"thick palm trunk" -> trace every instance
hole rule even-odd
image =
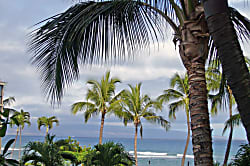
[[[136,166],[138,166],[137,152],[137,140],[138,128],[138,124],[135,124],[135,130],[134,143],[134,152],[135,160],[136,164],[135,162]]]
[[[17,127],[15,141],[14,142],[13,149],[11,154],[11,158],[13,158],[13,155],[16,143],[19,131],[19,127]]]
[[[20,159],[21,155],[21,141],[22,143],[21,136],[22,135],[21,130],[22,130],[20,126],[20,131],[19,140],[20,138],[19,143],[19,152],[18,159]]]
[[[180,54],[184,65],[187,70],[189,83],[189,107],[191,118],[192,141],[193,145],[194,162],[196,166],[209,166],[213,165],[213,160],[212,141],[210,125],[208,109],[207,102],[207,92],[205,76],[205,61],[207,56],[208,48],[207,49],[208,44],[207,29],[203,12],[202,8],[197,7],[195,12],[190,15],[189,21],[185,21],[184,26],[181,27],[181,38],[179,49]]]
[[[186,141],[186,143],[183,155],[182,160],[181,166],[184,166],[185,162],[186,153],[187,151],[190,139],[190,123],[189,116],[189,112],[187,112],[187,121],[188,133]]]
[[[106,112],[104,112],[102,113],[101,122],[100,130],[99,137],[99,144],[102,144],[103,132],[104,124],[105,116]]]
[[[232,22],[229,15],[228,9],[228,5],[227,0],[208,0],[204,1],[204,5],[207,22],[210,34],[214,41],[220,60],[222,64],[223,71],[230,87],[236,100],[241,118],[247,134],[248,142],[250,142],[250,97],[250,75],[245,62],[243,54]]]
[[[232,139],[233,133],[233,128],[232,123],[230,127],[230,132],[228,140],[227,147],[224,160],[223,165],[226,166],[228,161],[230,151]],[[232,115],[232,99],[233,95],[232,97],[232,92],[230,88],[228,86],[229,94],[229,115],[231,119]]]

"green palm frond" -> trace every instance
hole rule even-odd
[[[154,114],[151,116],[144,116],[144,118],[148,121],[152,123],[156,123],[160,125],[165,128],[165,129],[167,132],[170,127],[170,122],[169,122],[166,120],[161,116],[157,116]]]
[[[174,100],[179,99],[185,97],[183,96],[185,95],[180,92],[176,90],[172,89],[166,89],[168,90],[164,90],[164,94],[163,94],[158,97],[158,101],[159,100],[162,102],[167,102],[171,100]]]
[[[229,10],[231,19],[235,29],[238,37],[242,42],[247,41],[250,39],[250,34],[249,36],[250,30],[250,23],[249,19],[245,17],[239,12],[234,8],[230,7]],[[208,55],[209,59],[209,64],[210,64],[214,61],[216,61],[218,63],[219,63],[219,58],[217,54],[217,50],[211,37],[209,40],[209,51]],[[220,65],[217,65],[217,66],[218,67]]]
[[[185,100],[178,100],[180,101],[173,102],[170,104],[169,105],[169,117],[175,119],[176,119],[176,112],[182,108],[185,109],[186,105],[185,104]]]
[[[224,134],[229,127],[230,129],[231,125],[234,129],[237,125],[238,126],[242,123],[241,120],[240,114],[236,114],[234,115],[229,119],[225,122],[225,125],[222,133],[224,136]]]
[[[43,25],[31,33],[31,41],[29,50],[34,53],[32,61],[38,68],[38,70],[42,72],[41,77],[43,90],[46,96],[51,102],[60,101],[63,94],[63,90],[75,80],[79,78],[79,63],[88,64],[112,61],[119,61],[124,60],[126,55],[134,54],[138,50],[148,47],[150,43],[164,37],[163,33],[166,32],[162,23],[162,16],[147,4],[141,1],[117,0],[115,1],[91,2],[84,2],[76,4],[64,12],[42,21]],[[177,28],[172,21],[171,26]],[[171,21],[170,17],[167,21]],[[167,19],[169,17],[164,15]]]
[[[232,22],[234,23],[235,29],[237,33],[238,37],[239,38],[243,41],[245,40],[249,40],[250,38],[250,34],[249,36],[250,30],[250,23],[249,19],[245,17],[239,12],[234,8],[230,7],[229,10],[229,11],[231,15]]]

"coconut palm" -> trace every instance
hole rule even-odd
[[[232,91],[229,85],[228,86],[228,81],[226,81],[225,77],[220,71],[216,65],[220,65],[220,63],[216,63],[213,67],[209,67],[207,71],[207,77],[208,89],[213,92],[213,91],[217,91],[218,92],[214,95],[208,95],[211,100],[212,105],[211,106],[211,110],[212,114],[217,114],[217,112],[218,108],[222,110],[228,110],[229,112],[229,120],[233,117],[232,112],[235,101]],[[230,127],[230,131],[227,146],[223,165],[227,165],[228,160],[230,151],[233,133],[233,129],[234,127],[233,123],[226,122],[226,126],[224,130],[223,129],[223,134],[224,134],[226,129]],[[245,57],[248,67],[250,66],[249,59]],[[238,122],[238,120],[236,124],[240,123]],[[217,68],[215,70],[214,66],[215,67]],[[237,117],[239,118],[240,117],[236,116]]]
[[[138,165],[137,154],[137,143],[138,127],[140,127],[140,134],[142,139],[143,125],[142,120],[144,119],[145,120],[152,123],[157,123],[159,124],[167,130],[170,126],[169,122],[162,117],[163,116],[158,116],[154,111],[162,108],[162,104],[158,101],[152,101],[148,95],[142,95],[141,92],[141,82],[134,87],[131,85],[129,85],[130,91],[128,90],[124,90],[121,95],[122,101],[121,106],[122,104],[122,111],[120,110],[115,110],[114,112],[116,116],[123,120],[125,127],[129,121],[134,123],[135,130],[134,143],[134,153],[136,164],[136,166]]]
[[[73,81],[79,78],[79,63],[89,64],[106,62],[124,60],[126,55],[134,55],[143,48],[147,48],[151,42],[157,42],[166,35],[166,22],[174,32],[174,43],[179,43],[179,52],[183,63],[187,70],[189,81],[190,112],[192,127],[193,150],[195,158],[195,165],[206,164],[213,165],[212,150],[212,142],[210,124],[207,103],[207,93],[205,78],[205,61],[210,48],[214,48],[212,44],[208,45],[210,39],[207,28],[202,5],[199,0],[165,0],[161,1],[155,0],[150,1],[130,0],[108,0],[110,1],[86,2],[81,2],[73,6],[64,12],[51,17],[41,22],[41,27],[35,30],[31,34],[31,38],[30,51],[35,52],[32,61],[42,72],[41,76],[44,89],[48,99],[53,103],[57,101],[60,102],[65,88]],[[238,24],[247,22],[235,20]]]
[[[188,147],[190,140],[190,126],[189,99],[188,94],[189,96],[188,78],[186,74],[184,75],[186,76],[182,77],[178,74],[176,74],[171,78],[170,82],[171,88],[164,91],[164,94],[161,95],[157,98],[163,102],[170,102],[171,100],[171,103],[169,103],[169,117],[172,118],[176,119],[176,112],[182,109],[184,110],[186,115],[187,121],[187,130],[188,134],[187,136],[186,143],[182,159],[181,165],[184,166],[185,162],[185,158]]]
[[[57,126],[59,125],[59,121],[55,116],[49,117],[48,118],[44,116],[39,118],[38,118],[37,122],[38,126],[38,130],[40,131],[42,126],[45,126],[46,128],[46,137],[48,134],[49,130],[53,128],[53,123],[56,123],[56,127]]]
[[[118,95],[117,97],[115,94],[115,85],[120,82],[120,80],[116,78],[110,78],[110,72],[107,72],[105,76],[103,76],[100,82],[99,82],[95,80],[89,80],[87,83],[92,86],[90,90],[89,88],[86,97],[87,101],[74,103],[72,106],[71,110],[73,114],[75,114],[80,111],[84,111],[85,124],[86,123],[87,123],[90,118],[94,115],[97,115],[99,112],[101,115],[101,121],[99,137],[99,144],[102,144],[103,132],[103,131],[105,116],[108,113],[112,113],[113,110],[118,106],[119,106],[119,100],[117,100]]]
[[[17,138],[18,132],[18,130],[20,134],[19,137],[19,159],[21,155],[21,148],[22,138],[21,140],[22,136],[22,131],[24,128],[26,123],[29,127],[31,125],[30,118],[30,113],[28,112],[26,112],[21,109],[21,111],[20,112],[16,111],[14,114],[15,117],[18,122],[18,126],[16,123],[17,129],[17,134],[15,140],[15,144],[14,142],[13,148],[12,155],[15,147],[15,146]]]
[[[250,23],[248,19],[244,18],[237,10],[233,9],[228,6],[228,0],[204,0],[204,8],[209,31],[210,34],[213,39],[217,52],[222,64],[223,71],[227,80],[228,85],[229,85],[236,100],[238,107],[247,135],[248,141],[250,142],[250,104],[250,75],[246,65],[241,47],[238,39],[250,39],[249,30],[250,32]],[[236,24],[234,23],[239,22]]]

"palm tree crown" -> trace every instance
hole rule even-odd
[[[48,131],[53,128],[53,123],[56,123],[57,127],[59,125],[59,121],[55,116],[49,117],[48,118],[44,116],[39,118],[38,118],[37,122],[38,126],[38,130],[40,130],[42,126],[45,126],[46,128],[46,135],[48,135]]]
[[[119,102],[121,101],[116,98],[120,95],[115,95],[115,90],[116,86],[115,85],[121,81],[117,78],[110,78],[110,72],[107,72],[105,76],[103,76],[100,82],[99,82],[95,80],[89,80],[87,83],[91,85],[91,89],[88,89],[88,91],[86,97],[87,101],[74,103],[71,109],[73,114],[75,114],[80,111],[84,111],[84,115],[85,123],[94,115],[96,115],[100,112],[102,116],[101,120],[101,124],[99,142],[101,145],[102,141],[102,137],[104,121],[106,113],[112,113],[112,111],[118,107],[119,107]]]

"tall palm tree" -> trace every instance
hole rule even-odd
[[[33,62],[41,72],[42,84],[49,100],[53,103],[57,101],[60,102],[64,92],[64,88],[79,77],[79,63],[89,64],[106,62],[124,60],[126,55],[135,55],[140,49],[147,48],[151,42],[157,42],[166,35],[166,23],[171,27],[174,32],[174,43],[179,43],[179,52],[183,63],[187,70],[189,81],[190,112],[192,127],[193,150],[195,158],[195,165],[206,164],[213,165],[211,131],[207,103],[207,93],[205,78],[205,61],[209,51],[214,50],[208,48],[209,40],[209,36],[204,15],[203,8],[199,0],[155,0],[149,1],[133,0],[108,0],[110,1],[86,2],[82,2],[75,5],[64,12],[51,17],[43,21],[41,27],[35,30],[31,34],[31,38],[30,51],[34,51]]]
[[[211,91],[216,91],[218,92],[214,95],[208,95],[211,100],[212,105],[211,106],[211,110],[212,114],[216,114],[218,109],[222,109],[230,111],[229,112],[229,119],[232,119],[232,118],[235,120],[235,117],[239,118],[238,114],[236,114],[238,115],[233,117],[232,112],[235,101],[232,91],[229,85],[228,86],[228,82],[225,78],[225,75],[220,72],[219,68],[221,63],[215,63],[217,64],[212,64],[212,67],[207,68],[207,75],[208,89]],[[223,129],[223,133],[224,135],[226,129],[230,127],[230,130],[224,161],[223,165],[227,165],[228,160],[230,151],[233,133],[234,123],[230,123],[230,121],[229,120],[226,122],[226,126],[224,130]],[[250,62],[249,60],[246,56],[245,59],[247,63],[248,69],[250,66]],[[238,122],[235,124],[239,124],[239,120],[236,120]],[[217,67],[215,66],[219,66],[219,67]]]
[[[20,112],[16,111],[14,114],[15,117],[18,122],[18,126],[16,123],[17,129],[17,134],[15,140],[15,144],[14,142],[12,154],[13,156],[13,153],[15,146],[18,134],[18,130],[20,132],[19,139],[19,158],[20,160],[21,152],[22,135],[22,131],[24,128],[26,123],[29,127],[31,125],[30,118],[30,113],[28,112],[26,112],[21,109],[21,111]]]
[[[116,99],[119,95],[115,95],[115,89],[116,83],[120,83],[120,80],[116,78],[110,78],[110,72],[107,72],[102,78],[100,82],[99,82],[95,80],[89,80],[87,83],[91,85],[91,89],[88,89],[86,96],[87,101],[74,103],[72,106],[71,110],[73,114],[75,114],[80,111],[84,111],[85,124],[86,123],[87,123],[90,118],[94,115],[101,113],[101,121],[99,137],[99,144],[102,144],[103,132],[103,131],[105,116],[108,113],[112,113],[113,110],[118,106],[120,101]]]
[[[191,130],[190,126],[189,99],[188,94],[189,96],[188,78],[186,74],[185,77],[181,77],[179,74],[175,74],[171,79],[170,82],[171,88],[164,91],[164,94],[161,95],[157,98],[163,102],[167,102],[171,101],[173,102],[169,103],[169,117],[172,118],[176,119],[176,115],[175,115],[178,110],[183,109],[185,112],[187,120],[187,130],[188,134],[187,136],[186,143],[182,159],[181,165],[184,166],[185,162],[185,158],[188,147],[190,140],[190,130]]]
[[[48,134],[49,130],[53,128],[53,123],[56,123],[56,127],[57,126],[59,125],[59,121],[55,116],[49,117],[48,118],[44,116],[39,118],[38,118],[37,122],[38,126],[38,130],[40,131],[42,126],[45,126],[46,128],[46,137]]]
[[[116,116],[123,120],[125,127],[129,121],[134,123],[135,130],[134,143],[134,152],[136,164],[136,166],[138,165],[137,154],[137,143],[138,127],[140,127],[140,134],[142,138],[143,126],[142,119],[143,121],[143,119],[149,122],[153,123],[157,123],[159,124],[167,130],[170,126],[169,122],[162,117],[163,116],[159,116],[153,111],[158,109],[162,109],[162,104],[158,101],[152,101],[149,97],[148,95],[142,95],[141,92],[141,83],[140,83],[134,87],[130,85],[129,84],[130,90],[124,90],[121,95],[122,99],[122,111],[120,110],[115,110],[114,112]]]
[[[245,18],[237,11],[233,9],[228,6],[228,0],[203,0],[206,18],[210,35],[212,37],[217,50],[218,55],[222,64],[223,71],[226,77],[228,84],[232,90],[234,97],[235,97],[242,120],[244,126],[247,134],[248,142],[250,142],[250,104],[250,75],[245,62],[238,38],[242,39],[243,38],[250,39],[250,34],[249,36],[250,28],[250,24],[249,20]],[[238,35],[239,33],[243,34],[242,36]],[[239,24],[233,24],[237,22]]]

